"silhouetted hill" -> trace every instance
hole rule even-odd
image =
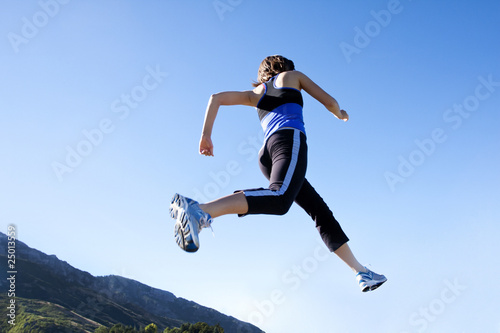
[[[206,322],[210,325],[220,324],[227,333],[257,333],[262,331],[253,325],[243,322],[212,309],[178,297],[169,292],[150,287],[139,282],[118,276],[95,277],[88,273],[75,268],[53,255],[47,255],[17,240],[16,245],[16,296],[22,313],[27,318],[33,318],[37,312],[41,318],[44,310],[56,318],[60,325],[68,325],[83,332],[99,325],[110,326],[119,323],[129,326],[142,327],[154,322],[161,331],[167,327],[177,327],[184,323]],[[6,292],[9,288],[7,278],[7,236],[0,232],[0,288],[2,296],[0,300],[4,305],[8,301]],[[5,306],[2,306],[1,318],[6,318]]]

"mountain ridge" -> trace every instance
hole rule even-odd
[[[48,255],[17,240],[16,245],[16,268],[18,272],[16,279],[16,298],[42,301],[57,305],[84,318],[108,327],[119,323],[131,326],[139,327],[154,323],[162,330],[167,327],[177,327],[184,323],[205,322],[210,325],[218,324],[223,327],[226,333],[260,333],[264,332],[255,326],[196,303],[176,296],[170,292],[148,286],[138,281],[115,275],[95,276],[72,266],[65,261],[58,259],[56,255]],[[7,236],[0,232],[0,289],[7,289]]]

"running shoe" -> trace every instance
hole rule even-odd
[[[195,252],[200,248],[198,233],[204,228],[211,227],[212,219],[210,215],[202,210],[199,206],[199,203],[196,201],[178,194],[175,194],[171,201],[170,208],[170,214],[172,218],[176,219],[174,234],[175,239],[180,248],[188,252]]]
[[[365,267],[367,270],[367,272],[359,272],[356,276],[356,278],[363,293],[364,292],[372,291],[374,290],[381,286],[381,285],[387,281],[387,278],[383,275],[378,274],[373,272]]]

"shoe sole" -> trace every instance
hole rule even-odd
[[[363,287],[362,292],[366,292],[376,290],[378,288],[388,280],[386,279],[383,281],[379,281],[374,283],[373,285],[365,284],[364,289]]]
[[[387,281],[387,279],[374,285],[370,287],[370,291],[376,290],[378,288]]]
[[[182,225],[179,221],[175,224],[174,231],[174,237],[177,244],[184,251],[192,253],[197,251],[199,249],[193,242],[189,242],[185,239]]]
[[[185,199],[178,194],[175,194],[172,199],[169,210],[170,216],[177,221],[174,227],[174,237],[176,242],[180,248],[187,252],[196,252],[199,248],[199,241],[197,242],[194,241],[195,238],[192,232],[192,224],[189,219],[189,217],[186,213],[186,209],[188,205]]]

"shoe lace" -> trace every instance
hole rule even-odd
[[[203,213],[199,220],[199,228],[200,230],[204,228],[210,228],[212,232],[212,234],[215,238],[215,234],[211,224],[212,224],[212,219],[210,215],[208,213],[204,212]]]

